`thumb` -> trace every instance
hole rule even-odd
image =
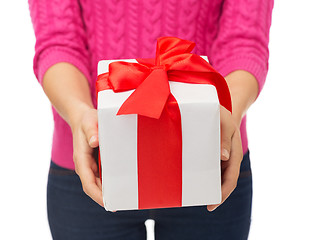
[[[95,110],[94,112],[90,113],[84,120],[82,126],[83,126],[83,130],[86,137],[88,143],[91,148],[95,148],[99,146],[98,132],[98,128],[97,115]]]
[[[231,140],[234,133],[235,129],[232,123],[232,119],[229,112],[228,113],[226,109],[223,109],[220,113],[221,117],[220,122],[221,120],[221,160],[225,160],[223,161],[229,160],[230,156],[231,148]]]

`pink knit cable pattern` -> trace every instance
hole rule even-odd
[[[179,4],[176,4],[180,1],[176,0],[167,0],[165,3],[165,9],[166,7],[165,16],[164,15],[165,22],[164,35],[169,36],[177,36],[178,34],[178,27],[179,9]]]
[[[87,51],[89,56],[88,58],[89,62],[89,80],[88,78],[89,84],[91,89],[94,89],[95,85],[93,81],[91,81],[93,78],[95,74],[94,69],[94,62],[95,62],[94,58],[96,54],[97,51],[95,46],[98,45],[97,42],[97,38],[94,29],[96,19],[96,15],[94,9],[96,9],[95,2],[96,1],[88,0],[80,0],[80,6],[89,6],[89,8],[81,8],[81,17],[82,23],[81,21],[82,30],[84,33],[86,37],[85,51]],[[96,106],[96,102],[95,101],[96,95],[91,90],[91,95],[95,106]]]
[[[264,84],[268,67],[268,59],[269,55],[268,50],[268,40],[270,24],[271,23],[270,12],[273,7],[273,1],[267,0],[254,1],[244,0],[235,1],[233,0],[225,0],[223,7],[223,11],[219,22],[220,26],[219,32],[213,41],[209,53],[211,63],[224,75],[225,75],[234,70],[241,69],[249,71],[257,78],[259,85],[259,92],[260,92]]]
[[[186,16],[183,20],[183,24],[179,25],[180,30],[179,35],[180,38],[189,39],[194,41],[195,39],[196,31],[196,27],[199,11],[199,6],[201,1],[197,0],[189,0],[185,1],[181,1],[180,10],[180,16]]]
[[[162,19],[162,13],[164,9],[162,7],[162,1],[158,0],[143,0],[143,17],[141,20],[143,24],[142,38],[143,40],[143,55],[146,56],[150,57],[154,56],[155,51],[154,47],[156,42],[157,37],[161,36],[162,31],[162,27],[161,23]]]
[[[210,15],[209,6],[212,4],[209,2],[204,1],[199,4],[199,9],[200,9],[197,22],[196,29],[196,43],[195,51],[201,55],[206,55],[206,39],[207,33],[206,35],[206,30],[212,26],[207,26],[207,19],[208,19]]]
[[[111,59],[145,57],[153,57],[155,53],[155,47],[156,39],[161,36],[175,36],[196,42],[195,53],[207,55],[211,63],[221,74],[226,75],[232,71],[239,69],[247,70],[255,76],[258,82],[260,92],[264,84],[268,67],[268,46],[273,0],[117,0],[28,0],[31,17],[36,37],[34,64],[34,72],[41,84],[45,73],[52,65],[61,62],[69,62],[78,68],[87,78],[91,87],[91,92],[94,105],[96,105],[95,92],[95,84],[97,69],[97,62],[102,59]],[[59,165],[73,169],[72,150],[72,138],[69,127],[54,109],[55,123],[52,158]],[[244,119],[241,129],[244,152],[247,148],[247,138]]]
[[[93,24],[91,24],[91,30],[90,30],[93,34],[93,40],[91,39],[88,40],[92,43],[93,52],[94,56],[92,59],[92,64],[94,71],[94,79],[97,75],[97,71],[96,67],[99,59],[103,59],[103,57],[107,55],[107,36],[106,32],[108,32],[107,27],[106,20],[107,22],[106,13],[108,10],[105,6],[105,1],[92,0],[88,0],[93,2],[94,8],[90,8],[89,11],[89,18],[92,17],[93,19]],[[93,11],[95,12],[95,16],[93,16]]]
[[[106,19],[108,19],[106,25],[107,25],[105,34],[108,42],[109,42],[108,49],[106,49],[107,55],[110,59],[116,58],[117,59],[121,58],[124,54],[125,48],[127,47],[127,43],[125,37],[126,28],[127,24],[125,3],[127,1],[111,0],[107,0],[106,3]]]
[[[29,5],[31,12],[32,21],[34,22],[34,28],[37,40],[35,49],[36,53],[34,59],[34,72],[41,83],[44,74],[49,67],[60,61],[69,62],[75,65],[84,73],[87,78],[89,78],[89,57],[88,52],[85,47],[86,43],[86,38],[81,18],[80,17],[75,20],[76,16],[80,16],[80,8],[76,1],[72,0],[68,1],[61,1],[57,0],[53,1],[47,1],[43,0],[41,1],[29,0]]]
[[[217,24],[212,24],[214,23],[218,23],[220,19],[221,15],[221,11],[223,3],[222,1],[212,1],[207,3],[209,4],[205,7],[206,3],[203,3],[203,5],[207,10],[207,14],[206,18],[204,22],[204,27],[207,26],[205,32],[204,41],[205,41],[207,45],[205,46],[207,54],[208,52],[208,55],[212,46],[213,42],[217,35],[220,27],[222,27]]]
[[[128,35],[126,35],[128,43],[128,54],[131,56],[139,56],[140,54],[139,48],[140,44],[140,34],[139,27],[140,29],[139,14],[139,9],[140,5],[139,4],[140,0],[133,0],[127,2],[128,6],[128,25],[126,33]]]

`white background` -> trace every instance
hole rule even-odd
[[[309,149],[309,116],[308,112],[309,94],[308,60],[309,52],[309,2],[305,0],[277,0],[275,4],[270,37],[270,51],[269,72],[265,86],[258,99],[248,112],[248,133],[253,173],[254,189],[252,224],[249,240],[294,239],[309,239],[308,227],[309,203],[308,185]],[[49,103],[33,74],[32,67],[35,40],[29,14],[27,0],[0,1],[0,108],[1,112],[0,121],[0,239],[51,239],[46,216],[46,185],[50,156],[53,122]]]

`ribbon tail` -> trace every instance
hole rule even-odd
[[[152,118],[159,119],[169,96],[170,90],[166,71],[162,69],[154,69],[148,76],[136,89],[127,99],[122,105],[118,111],[117,115],[128,114],[137,114],[145,116]]]
[[[181,82],[185,83],[194,84],[210,84],[216,87],[218,97],[220,104],[232,113],[232,106],[231,97],[228,85],[227,85],[226,81],[223,76],[216,72],[201,72],[179,71],[175,71],[173,70],[168,72],[168,75],[169,81]]]
[[[176,62],[170,66],[168,73],[168,77],[170,81],[176,81],[188,83],[205,84],[211,84],[215,86],[217,90],[219,100],[221,105],[231,112],[232,112],[232,107],[231,98],[228,86],[224,77],[213,68],[209,63],[199,56],[195,54],[183,54],[183,58],[182,61],[178,61],[181,56],[175,56],[168,60]]]

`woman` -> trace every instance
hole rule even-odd
[[[46,94],[52,103],[55,124],[50,169],[47,192],[49,225],[54,239],[146,239],[144,221],[149,218],[155,219],[156,223],[155,231],[156,239],[247,239],[250,226],[252,191],[251,172],[246,130],[246,111],[256,99],[263,87],[268,67],[268,40],[273,0],[211,0],[121,0],[117,1],[93,0],[28,0],[36,37],[36,44],[34,62],[34,71]],[[233,111],[232,115],[222,106],[221,112],[222,204],[207,206],[193,207],[131,211],[107,212],[103,209],[101,186],[98,176],[98,170],[93,151],[98,145],[95,83],[97,62],[103,59],[149,58],[154,56],[156,38],[162,36],[175,36],[195,42],[197,47],[192,52],[201,55],[207,55],[211,64],[226,78],[231,92]]]

